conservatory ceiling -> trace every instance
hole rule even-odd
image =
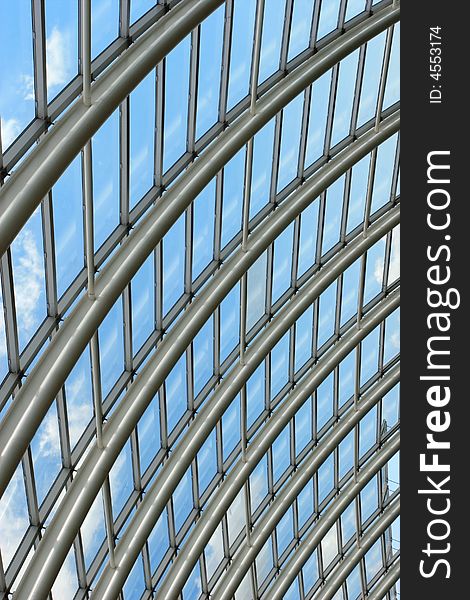
[[[0,598],[30,599],[292,600],[399,599],[399,428],[400,193],[399,174],[399,2],[388,0],[69,0],[20,0],[0,8],[0,256]]]

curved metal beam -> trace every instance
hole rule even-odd
[[[91,89],[91,107],[78,100],[48,133],[12,175],[0,192],[0,256],[4,253],[44,197],[86,143],[119,105],[158,63],[187,35],[225,0],[189,0],[179,3],[157,22],[119,57],[98,79]]]
[[[148,219],[123,244],[109,260],[100,277],[96,279],[94,301],[85,295],[54,337],[20,390],[0,425],[0,495],[2,495],[29,444],[68,375],[102,320],[149,253],[159,240],[158,231],[161,224],[157,219],[150,235],[149,228],[152,221]],[[250,237],[246,252],[238,251],[220,270],[193,303],[159,347],[158,359],[164,372],[157,389],[210,314],[207,310],[209,294],[215,299],[214,307],[218,305],[242,275],[288,224],[294,220],[313,198],[350,168],[357,161],[399,129],[399,114],[395,114],[383,120],[378,131],[372,130],[362,136],[326,165],[265,221]],[[185,206],[191,202],[194,181],[183,176],[167,194],[177,204],[182,196]],[[199,312],[201,319],[195,328],[188,328],[188,320],[194,312]],[[201,158],[194,166],[200,166],[205,161]],[[210,162],[205,170],[213,168]],[[178,186],[183,180],[183,190]],[[147,367],[140,373],[149,372]],[[134,383],[143,378],[139,375]]]
[[[400,511],[400,497],[393,500],[390,504],[368,529],[360,539],[360,545],[347,555],[329,575],[324,586],[317,592],[315,600],[331,600],[339,588],[367,552],[398,516]],[[312,534],[295,552],[286,569],[276,581],[276,587],[273,591],[270,600],[282,600],[284,594],[310,555],[313,548],[311,542]]]
[[[245,364],[234,369],[228,378],[223,381],[215,393],[203,406],[178,446],[170,456],[144,497],[127,528],[116,550],[116,569],[105,568],[95,588],[93,597],[108,600],[116,597],[148,537],[176,487],[212,430],[242,386],[254,371],[263,358],[294,322],[291,312],[295,315],[301,301],[303,309],[311,303],[317,294],[312,291],[316,283],[312,283],[309,290],[301,290],[278,319],[273,320],[260,337],[260,343],[253,344],[245,354]],[[312,391],[365,336],[399,305],[399,291],[395,291],[377,305],[360,323],[360,327],[355,326],[341,338],[333,348],[314,368],[315,374],[310,381]],[[299,402],[288,406],[284,404],[275,412],[280,415],[276,423],[278,434],[303,403]],[[170,587],[179,587],[180,579],[170,583]],[[165,599],[170,597],[165,590]]]
[[[250,536],[249,542],[235,556],[221,582],[217,582],[216,589],[211,596],[216,600],[231,600],[250,566],[268,538],[292,503],[330,454],[354,427],[380,400],[399,381],[400,367],[396,366],[364,397],[356,407],[352,407],[320,440],[318,445],[301,464],[270,505],[266,514],[261,518]],[[183,548],[174,561],[159,592],[169,600],[177,596],[177,588],[183,583],[202,553],[219,523],[248,478],[282,429],[286,420],[282,416],[293,402],[297,406],[304,403],[317,385],[315,374],[316,370],[312,368],[311,373],[298,384],[279,409],[280,413],[276,411],[258,435],[251,441],[246,457],[246,462],[238,461],[216,492],[188,537]],[[356,483],[360,484],[361,478],[366,476],[367,469],[363,469]],[[181,583],[175,587],[176,580]]]
[[[400,576],[400,558],[398,558],[380,580],[380,581],[367,597],[367,600],[382,600],[395,584],[398,580]]]
[[[200,319],[199,326],[195,321],[199,312],[208,310],[208,317],[214,308],[205,304],[203,294],[198,304],[197,298],[191,306],[195,311],[191,320],[182,324],[184,317],[172,331],[177,335],[177,343],[169,334],[166,346],[162,343],[156,356],[163,362],[162,380],[158,382],[159,370],[153,371],[152,360],[148,363],[113,413],[103,431],[104,448],[93,447],[89,452],[44,535],[33,557],[28,569],[28,577],[23,579],[17,591],[17,598],[29,598],[35,589],[46,595],[53,582],[58,569],[106,476],[146,407],[171,369],[172,362],[179,356],[178,343],[185,349],[197,330],[204,324],[206,318]],[[352,262],[400,220],[397,206],[370,227],[365,236],[361,235],[342,250],[319,272],[317,277],[284,308],[281,326],[277,326],[278,319],[273,320],[266,331],[280,331],[277,336],[282,338],[282,327],[288,328],[294,322],[296,313],[301,314],[318,295]],[[183,441],[170,457],[160,474],[164,472],[166,477],[170,474],[164,494],[170,497],[184,471],[180,472],[180,465],[189,464],[228,404],[224,398],[214,407],[214,396],[211,403],[206,403],[190,427]],[[219,285],[215,291],[215,305],[219,304],[224,294]],[[229,269],[225,275],[234,277],[234,284],[242,273]],[[254,346],[247,355],[247,367],[251,367],[254,361],[248,362],[249,356],[253,355]],[[242,267],[246,256],[250,257],[250,249],[240,259]],[[261,230],[255,238],[264,242]],[[271,335],[269,343],[275,344],[276,338]],[[218,391],[227,388],[224,381]],[[182,334],[177,329],[182,325]],[[176,462],[177,467],[169,468]],[[289,211],[289,203],[284,208]],[[304,188],[298,192],[303,195]],[[250,371],[244,370],[248,377]],[[48,569],[43,567],[49,562]],[[271,216],[281,211],[282,207]],[[275,238],[279,231],[274,231]]]

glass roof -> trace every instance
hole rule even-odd
[[[237,561],[250,546],[247,535],[266,539],[234,592],[236,600],[271,599],[287,570],[325,515],[334,514],[337,499],[346,495],[364,466],[379,458],[400,431],[399,384],[395,380],[331,449],[265,537],[263,527],[269,513],[333,434],[379,386],[392,378],[399,362],[399,307],[393,307],[334,364],[334,355],[399,291],[399,224],[395,224],[341,270],[271,345],[268,337],[293,304],[358,240],[399,207],[399,133],[394,133],[328,184],[282,228],[199,327],[133,429],[81,525],[52,588],[52,599],[91,598],[126,530],[132,528],[176,448],[185,444],[202,409],[217,401],[249,353],[261,352],[170,495],[120,592],[125,600],[157,598],[179,568],[178,560],[212,510],[215,495],[229,489],[230,477],[270,431],[272,421],[325,362],[334,365],[312,389],[259,458],[214,529],[181,589],[183,600],[220,597]],[[75,157],[41,201],[0,261],[0,420],[6,419],[25,381],[40,360],[46,360],[53,341],[86,295],[90,268],[86,257],[93,253],[97,282],[112,264],[123,243],[220,137],[250,113],[250,101],[262,102],[265,94],[343,35],[392,5],[389,0],[225,0],[157,64],[91,137],[91,168],[83,152]],[[98,402],[105,428],[178,324],[195,312],[198,300],[227,262],[285,206],[361,138],[372,134],[399,111],[399,26],[392,25],[350,53],[291,100],[230,158],[172,225],[101,320],[96,335],[71,369],[41,422],[0,501],[0,594],[13,592],[26,579],[45,530],[53,524],[73,480],[97,445]],[[80,98],[82,80],[81,1],[21,0],[0,6],[0,55],[1,181],[4,186]],[[365,598],[399,559],[399,519],[395,519],[357,560],[356,551],[399,496],[399,452],[391,454],[353,498],[296,573],[283,597],[290,600],[318,598],[350,556],[352,568],[330,598],[349,600]],[[91,51],[93,79],[98,79],[173,8],[191,1],[91,0]],[[93,249],[88,249],[86,177],[91,174]],[[399,581],[386,594],[387,600],[399,598]]]

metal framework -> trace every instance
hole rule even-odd
[[[399,511],[397,455],[399,444],[397,315],[399,308],[399,104],[396,89],[399,1],[315,0],[310,11],[299,1],[159,0],[152,6],[119,0],[114,38],[100,45],[97,6],[89,0],[76,0],[77,66],[52,99],[51,36],[61,36],[43,0],[33,0],[30,7],[33,119],[14,140],[6,135],[7,114],[0,118],[0,406],[0,599],[63,598],[86,599],[319,599],[398,598],[399,553],[394,522]],[[67,273],[66,227],[81,228],[73,242],[83,256]],[[80,220],[73,211],[73,168],[81,180]],[[151,111],[151,149],[142,154],[143,124]],[[102,235],[103,203],[118,216]],[[106,173],[106,152],[115,156],[115,181]],[[137,184],[140,160],[146,163],[145,184]],[[62,207],[63,189],[70,197],[70,217]],[[106,178],[113,183],[111,195],[99,187]]]

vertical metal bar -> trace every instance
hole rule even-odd
[[[251,497],[248,480],[244,484],[244,503],[245,519],[245,523],[246,541],[248,546],[251,547],[251,531],[252,527],[251,514]]]
[[[380,124],[382,112],[389,67],[391,55],[391,51],[393,38],[394,26],[387,29],[384,57],[383,62],[379,87],[375,124],[375,130],[378,131]]]
[[[120,0],[119,15],[119,33],[120,37],[127,39],[129,36],[130,14],[130,0]]]
[[[192,292],[193,249],[194,203],[191,203],[185,211],[185,250],[184,273],[184,293],[191,298]]]
[[[344,26],[347,7],[348,0],[341,0],[339,11],[338,22],[338,28],[342,31],[344,30]]]
[[[280,61],[279,65],[282,72],[286,73],[287,69],[288,55],[288,51],[290,39],[291,31],[294,0],[286,0],[286,4],[284,18],[284,23],[282,36],[280,57]]]
[[[163,167],[163,156],[164,152],[163,143],[164,113],[164,100],[165,74],[166,70],[165,65],[165,61],[163,60],[156,66],[156,80],[155,95],[156,99],[155,112],[155,143],[154,154],[155,158],[154,171],[154,184],[158,190],[162,191]]]
[[[102,435],[103,412],[102,411],[102,396],[101,383],[100,364],[99,349],[98,332],[96,331],[93,335],[90,342],[90,352],[92,376],[92,386],[95,416],[96,426],[97,444],[99,448],[103,448]]]
[[[297,175],[302,182],[304,180],[305,160],[307,147],[309,122],[310,118],[310,107],[312,95],[312,86],[309,86],[304,93],[304,99],[302,119],[299,152],[297,170]]]
[[[87,278],[88,294],[91,299],[95,299],[94,284],[94,274],[95,270],[94,263],[94,237],[93,214],[93,192],[92,169],[92,152],[91,139],[85,145],[82,151],[83,181],[83,186],[85,213],[85,246],[87,273]]]
[[[103,448],[102,433],[103,416],[102,407],[102,396],[99,349],[98,332],[96,331],[92,337],[90,343],[91,364],[92,374],[92,386],[95,415],[97,442],[98,448]],[[110,488],[109,477],[107,477],[104,482],[102,489],[107,541],[108,546],[110,567],[115,569],[114,546],[114,532],[112,512],[111,493]]]
[[[130,179],[130,99],[128,96],[121,104],[119,108],[119,133],[120,141],[119,143],[120,159],[120,223],[127,228],[129,227],[129,201]]]
[[[187,151],[195,157],[196,120],[197,116],[197,104],[198,82],[199,61],[200,43],[200,25],[191,32],[190,66],[190,79],[189,84],[188,107],[187,136]]]
[[[253,149],[254,139],[251,137],[247,143],[246,152],[244,186],[243,208],[242,225],[242,249],[245,253],[249,230],[249,215],[251,199],[252,172],[253,162]]]
[[[350,135],[355,136],[358,124],[358,120],[361,97],[362,87],[364,75],[367,49],[367,44],[363,44],[359,50],[358,65],[355,83],[353,104],[352,108],[350,128]]]
[[[240,391],[240,398],[241,408],[240,412],[241,428],[241,445],[242,461],[246,463],[247,437],[247,400],[246,385],[243,385]]]
[[[365,206],[364,220],[363,225],[363,234],[366,235],[368,227],[370,223],[370,219],[372,200],[373,190],[375,178],[375,174],[378,148],[374,148],[371,154],[371,159],[370,161],[368,178],[366,199]]]
[[[44,0],[32,0],[32,18],[34,78],[35,99],[36,105],[36,114],[39,119],[47,119],[47,96],[46,73],[46,50],[45,27],[45,17]]]
[[[71,472],[72,468],[72,463],[69,431],[67,411],[66,401],[65,386],[63,386],[57,396],[56,401],[59,434],[62,462],[63,466]]]
[[[9,368],[10,372],[20,374],[19,348],[14,286],[11,252],[11,247],[0,257],[0,278],[2,293],[2,299],[4,315],[5,334],[5,338]]]
[[[224,123],[226,122],[228,96],[228,84],[230,65],[231,45],[233,18],[233,6],[234,0],[226,0],[225,7],[224,34],[222,53],[222,59],[219,102],[219,122]]]
[[[116,567],[114,550],[115,546],[114,537],[114,530],[112,512],[111,494],[109,478],[108,476],[104,482],[102,489],[105,518],[106,533],[109,556],[109,563],[112,570]]]
[[[259,72],[261,47],[265,0],[257,0],[252,56],[252,62],[250,78],[250,113],[255,115],[256,109],[257,91]],[[242,247],[245,252],[247,242],[249,223],[249,211],[251,196],[252,168],[253,162],[253,138],[250,138],[247,144],[246,151],[243,209],[242,226]]]
[[[58,315],[57,284],[56,286],[56,265],[54,249],[55,242],[54,237],[53,212],[52,193],[51,190],[41,203],[41,219],[44,245],[45,265],[46,295],[47,311],[49,316],[57,319]]]
[[[364,254],[361,259],[360,271],[359,280],[358,294],[357,313],[357,326],[360,327],[360,323],[362,318],[363,312],[363,308],[365,285],[365,279],[367,260],[367,254]]]
[[[252,64],[250,84],[250,113],[255,115],[255,108],[257,97],[257,92],[259,73],[261,46],[263,22],[264,14],[265,0],[257,0],[255,23],[255,28],[253,45]]]
[[[82,68],[83,90],[82,98],[85,106],[91,106],[91,0],[81,0],[81,58]]]

